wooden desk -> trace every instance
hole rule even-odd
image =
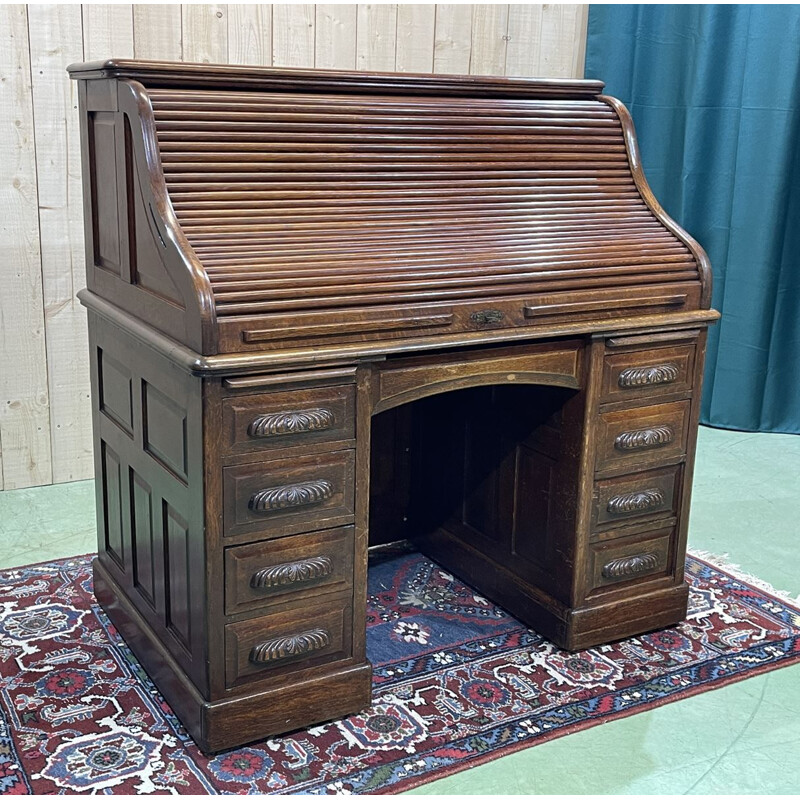
[[[706,329],[711,322],[709,265],[701,247],[662,212],[642,176],[630,117],[598,82],[368,74],[115,61],[70,67],[80,84],[88,281],[81,298],[89,310],[99,536],[94,588],[99,601],[201,748],[214,751],[361,710],[369,704],[371,669],[364,652],[367,546],[404,538],[565,649],[578,649],[677,623],[687,612],[683,565]]]

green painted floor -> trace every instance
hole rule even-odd
[[[735,793],[800,794],[800,664],[545,743],[413,790],[413,794],[712,794]],[[699,440],[689,541],[691,547],[720,555],[781,589],[800,595],[800,436],[743,433],[702,428]],[[94,549],[95,529],[92,482],[77,483],[0,493],[0,568],[85,553]]]

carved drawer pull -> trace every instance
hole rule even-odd
[[[266,589],[274,587],[307,582],[313,580],[329,576],[332,572],[333,566],[332,560],[326,556],[320,556],[307,559],[266,567],[254,573],[250,581],[251,587],[258,589]]]
[[[655,510],[661,508],[665,502],[665,496],[660,489],[654,488],[632,493],[614,496],[607,502],[607,510],[609,514],[621,515]]]
[[[333,494],[333,486],[328,480],[314,480],[305,482],[264,489],[254,493],[250,498],[249,507],[252,511],[261,512],[266,512],[301,506],[318,504],[330,498]]]
[[[248,427],[248,435],[255,438],[262,438],[324,430],[330,428],[334,423],[334,416],[332,410],[321,408],[314,408],[294,411],[272,413],[260,415],[253,420]]]
[[[253,646],[250,652],[249,658],[252,663],[259,664],[266,664],[289,658],[306,654],[325,648],[330,642],[330,636],[326,630],[318,628],[299,633],[276,638],[261,642]]]
[[[620,451],[655,448],[669,444],[674,440],[675,436],[674,430],[668,425],[655,426],[657,427],[622,432],[615,438],[614,447]]]
[[[635,388],[673,383],[679,375],[679,368],[671,363],[645,367],[633,367],[622,370],[618,377],[618,385],[622,388]]]
[[[660,559],[658,553],[649,553],[611,560],[602,569],[602,576],[608,579],[624,577],[630,576],[652,571],[659,567],[660,563]]]

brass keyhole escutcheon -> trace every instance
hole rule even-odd
[[[482,327],[498,323],[502,321],[504,315],[502,311],[494,309],[488,309],[486,310],[477,311],[471,314],[470,319],[477,325]]]

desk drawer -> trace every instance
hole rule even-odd
[[[280,539],[229,548],[225,550],[225,595],[226,613],[230,615],[258,608],[281,599],[301,599],[348,588],[352,585],[353,555],[353,525],[340,528],[286,537]]]
[[[296,670],[350,657],[352,650],[352,608],[350,596],[341,596],[337,599],[265,615],[225,625],[226,671],[226,683],[229,687],[289,668]]]
[[[614,402],[618,401],[656,398],[661,395],[690,391],[692,387],[696,346],[692,343],[653,348],[633,349],[622,352],[608,350],[604,361],[601,396],[601,402]]]
[[[257,533],[265,537],[275,537],[353,523],[354,503],[354,450],[341,450],[325,453],[223,468],[224,536]]]
[[[600,413],[596,467],[599,472],[611,472],[619,470],[655,466],[686,453],[690,405],[689,400]]]
[[[596,482],[593,499],[593,535],[624,535],[624,528],[618,533],[616,529],[629,523],[640,523],[659,517],[676,515],[679,498],[679,482],[682,471],[681,465],[658,470],[652,470]],[[611,527],[613,534],[605,533]]]
[[[324,442],[337,442],[354,438],[355,390],[354,384],[310,389],[272,392],[225,398],[223,402],[223,450],[226,455],[253,452],[266,452],[303,445],[317,445]]]
[[[592,545],[589,571],[590,589],[597,590],[614,587],[621,585],[665,576],[673,570],[672,544],[674,528],[668,527],[635,539],[618,540]]]

